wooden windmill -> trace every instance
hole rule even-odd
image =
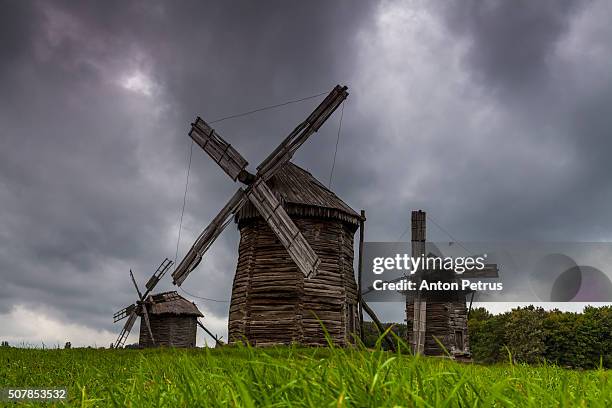
[[[197,319],[203,316],[194,303],[181,296],[175,291],[154,294],[150,294],[158,283],[174,263],[166,258],[160,265],[147,283],[145,293],[141,293],[130,269],[130,276],[138,295],[137,301],[114,314],[114,323],[128,318],[113,346],[118,349],[123,346],[138,317],[141,317],[139,340],[139,347],[165,346],[170,347],[195,347],[197,326],[199,326],[211,336],[218,345],[223,343]]]
[[[141,306],[141,317],[145,312],[149,319],[146,329],[142,323],[140,327],[139,344],[140,347],[153,347],[157,346],[176,347],[182,347],[187,348],[196,346],[197,326],[202,324],[198,321],[198,317],[204,317],[195,304],[181,296],[175,291],[171,291],[152,295],[149,295]]]
[[[317,318],[324,324],[335,342],[344,343],[358,330],[357,307],[357,292],[352,269],[353,235],[359,223],[359,215],[306,171],[289,162],[295,152],[330,116],[348,95],[346,87],[336,86],[317,108],[287,136],[285,140],[258,166],[256,175],[246,171],[247,161],[207,123],[198,116],[188,135],[235,181],[241,181],[247,188],[240,188],[199,237],[172,274],[175,284],[180,285],[199,263],[207,250],[232,219],[236,220],[241,234],[238,264],[232,292],[229,321],[230,342],[244,340],[257,345],[298,342],[305,344],[323,344],[325,340]]]
[[[407,297],[406,306],[406,320],[409,326],[412,322],[412,329],[409,333],[409,341],[415,353],[429,355],[444,355],[447,351],[457,358],[470,356],[467,325],[468,317],[468,309],[466,305],[466,295],[470,292],[460,291],[430,292],[417,291],[413,295]],[[411,216],[412,230],[412,257],[418,257],[425,255],[426,247],[426,212],[420,211],[413,211]],[[425,277],[432,279],[448,282],[457,281],[457,276],[453,270],[424,270],[417,272],[417,278],[421,279]],[[486,264],[484,269],[467,271],[462,274],[460,278],[493,278],[498,277],[498,268],[496,264]]]
[[[157,284],[166,273],[174,262],[165,258],[146,284],[146,290],[143,295],[137,285],[132,271],[130,269],[130,277],[138,295],[138,298],[135,303],[128,306],[115,313],[113,317],[115,323],[126,318],[128,318],[122,329],[119,336],[114,344],[115,349],[123,346],[129,334],[139,315],[143,317],[147,329],[153,344],[155,344],[154,337],[152,331],[147,307],[144,307],[147,297],[153,290]]]

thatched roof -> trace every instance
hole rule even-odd
[[[173,315],[192,316],[203,317],[203,314],[198,309],[195,304],[181,296],[175,291],[169,291],[171,292],[166,292],[149,296],[146,301],[147,309],[150,314],[159,315],[168,314]]]
[[[279,169],[276,173],[267,183],[281,202],[289,215],[323,218],[335,218],[358,226],[360,216],[335,194],[326,187],[309,172],[290,162]],[[250,202],[243,206],[237,215],[236,220],[239,221],[260,216],[254,207]]]

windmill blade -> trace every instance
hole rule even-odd
[[[173,264],[174,262],[167,258],[165,258],[151,277],[145,286],[147,290],[145,294],[141,299],[142,301],[146,300],[144,298],[154,289],[157,284],[167,272]]]
[[[290,160],[295,152],[312,134],[318,130],[344,100],[348,96],[347,87],[343,86],[337,85],[317,108],[309,115],[307,119],[295,128],[290,134],[257,168],[258,172],[257,174],[266,180],[270,178],[279,168]]]
[[[209,226],[205,229],[172,274],[174,284],[180,286],[184,281],[188,275],[199,263],[203,255],[231,220],[231,216],[237,212],[246,201],[246,195],[244,190],[240,188],[229,201],[217,216],[213,220]]]
[[[130,270],[130,276],[133,283],[138,294],[139,298],[142,302],[143,299],[144,301],[143,296],[138,287],[131,269]]]
[[[115,343],[114,348],[121,348],[124,344],[137,318],[137,309],[138,308],[134,307],[127,320],[120,334]]]
[[[153,345],[155,345],[155,342],[153,334],[151,327],[148,313],[147,309],[146,304],[142,304],[141,308],[143,312],[144,320],[148,330],[150,337],[152,341]]]
[[[129,306],[124,308],[117,312],[113,315],[113,322],[115,323],[129,316],[136,307],[136,304],[133,304]]]
[[[235,182],[240,173],[246,168],[248,162],[207,123],[198,116],[196,120],[192,125],[192,128],[188,135],[231,177]]]
[[[320,262],[319,258],[296,226],[285,211],[280,203],[266,184],[263,179],[259,178],[250,188],[248,196],[251,201],[279,239],[281,243],[287,250],[289,254],[306,278],[311,278],[315,276]]]
[[[480,270],[476,269],[470,270],[471,271],[466,271],[459,276],[465,278],[495,278],[499,277],[499,269],[497,264],[485,264],[484,268]]]

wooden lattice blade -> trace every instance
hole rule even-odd
[[[174,262],[167,258],[165,258],[159,266],[156,271],[151,277],[145,286],[147,288],[147,292],[145,293],[144,297],[153,290],[157,284],[161,279],[167,272],[173,264]],[[142,299],[144,302],[144,298]]]
[[[137,318],[137,309],[135,306],[133,310],[130,314],[120,334],[115,343],[115,348],[119,348],[123,346],[130,332],[134,325]]]
[[[180,286],[195,267],[199,264],[203,255],[208,249],[227,225],[232,215],[241,208],[246,201],[246,196],[243,189],[239,189],[206,229],[201,234],[175,270],[172,274],[174,284]]]
[[[114,314],[113,317],[114,323],[115,323],[129,316],[136,307],[136,304],[132,304],[122,309]]]
[[[456,275],[459,278],[495,278],[499,277],[499,270],[497,264],[485,264],[485,267],[481,270],[474,269],[469,271],[466,270],[464,273]]]
[[[305,277],[310,278],[315,277],[320,262],[319,258],[296,226],[285,211],[280,203],[266,184],[260,177],[250,188],[248,196],[250,200],[278,238]]]
[[[199,117],[198,117],[192,127],[189,136],[217,163],[235,182],[240,173],[249,163],[207,123]]]

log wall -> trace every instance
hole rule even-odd
[[[195,347],[196,343],[196,337],[197,325],[195,316],[168,315],[170,314],[158,315],[149,313],[151,327],[155,341],[155,346],[152,342],[146,324],[141,317],[139,344],[142,347],[164,346],[169,347]]]
[[[467,309],[464,301],[457,301],[427,300],[425,343],[424,351],[425,355],[443,355],[447,354],[435,339],[436,338],[441,342],[449,353],[454,354],[469,354],[469,343],[467,327]],[[412,341],[413,332],[410,328],[412,327],[413,303],[409,302],[406,306],[406,313],[409,318],[407,322],[408,326],[408,342]]]
[[[342,345],[352,342],[359,329],[357,310],[357,290],[353,268],[353,241],[355,230],[353,226],[339,220],[303,217],[291,217],[321,260],[318,273],[313,279],[305,279],[267,224],[260,218],[243,219],[239,223],[240,236],[239,257],[233,284],[228,326],[230,342],[245,341],[258,346],[298,343],[305,345],[327,345],[325,334],[321,327],[322,322],[335,344]]]

